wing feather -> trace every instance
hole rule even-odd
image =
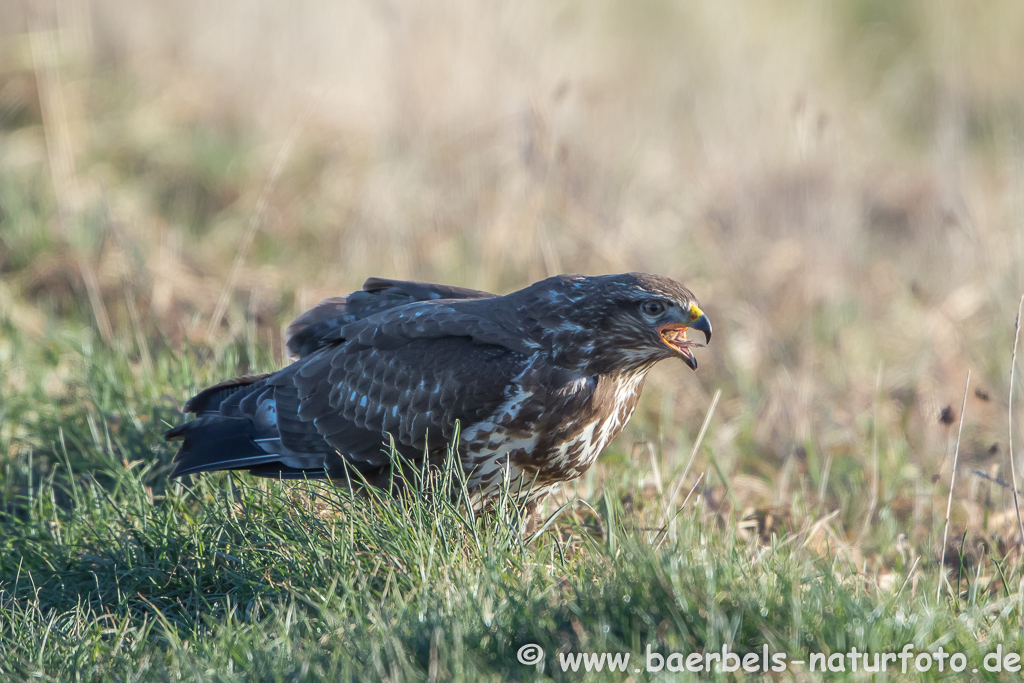
[[[345,345],[322,351],[306,365],[316,367],[292,373],[290,380],[298,390],[300,419],[306,423],[313,422],[318,434],[343,456],[383,465],[387,456],[383,451],[386,432],[393,436],[400,451],[411,459],[418,459],[425,449],[444,447],[453,434],[456,420],[466,426],[490,416],[506,398],[507,386],[520,371],[526,359],[522,354],[500,346],[477,344],[465,337],[425,339],[390,350]]]
[[[482,299],[494,298],[496,295],[483,291],[437,284],[376,278],[370,278],[364,283],[362,291],[355,292],[346,297],[332,297],[325,299],[298,317],[287,329],[287,347],[291,356],[296,359],[310,355],[320,348],[344,340],[343,328],[350,323],[370,317],[382,311],[420,301]]]
[[[289,330],[289,349],[299,357],[296,362],[274,374],[229,381],[199,394],[189,405],[209,419],[193,421],[171,431],[167,437],[186,440],[176,459],[176,474],[215,468],[247,468],[262,476],[343,476],[353,468],[371,478],[388,472],[390,440],[412,462],[444,451],[455,431],[456,421],[465,427],[489,418],[508,397],[514,378],[521,374],[532,352],[514,324],[516,307],[488,293],[423,283],[371,279],[353,296],[326,300],[298,318]]]

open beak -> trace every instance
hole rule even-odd
[[[697,360],[690,349],[696,347],[703,347],[710,341],[712,334],[712,329],[709,319],[695,304],[690,306],[690,323],[669,323],[658,329],[663,341],[678,354],[683,361],[692,369],[696,370],[698,366]],[[686,332],[689,328],[703,332],[705,337],[705,343],[687,339]]]

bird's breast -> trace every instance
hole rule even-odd
[[[601,452],[626,424],[634,410],[643,384],[643,374],[592,379],[589,384],[576,381],[580,393],[546,390],[542,387],[532,390],[521,389],[513,394],[502,410],[490,419],[472,426],[464,432],[467,462],[467,469],[476,473],[470,477],[489,485],[502,470],[514,479],[523,478],[537,485],[546,485],[576,479],[593,464]]]

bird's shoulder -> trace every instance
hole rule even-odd
[[[331,297],[323,300],[302,314],[289,325],[286,333],[288,350],[293,358],[301,358],[331,344],[336,344],[345,340],[343,329],[349,324],[372,317],[386,310],[398,308],[414,303],[425,302],[494,299],[496,295],[485,291],[439,284],[370,277],[361,289],[346,296]]]

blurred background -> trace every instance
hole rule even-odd
[[[682,470],[717,390],[721,393],[694,469],[708,471],[699,493],[712,512],[728,506],[765,534],[775,520],[838,510],[836,539],[854,544],[870,526],[877,551],[901,552],[901,537],[928,539],[943,516],[967,375],[970,371],[953,520],[983,547],[1004,543],[1012,529],[1007,418],[1010,360],[1018,301],[1024,289],[1024,4],[870,0],[683,3],[666,1],[364,2],[230,0],[165,3],[116,0],[8,0],[0,5],[0,397],[9,404],[0,437],[10,459],[42,451],[40,405],[67,406],[66,416],[102,404],[88,389],[89,349],[108,348],[129,362],[121,386],[143,385],[174,357],[201,366],[243,347],[236,369],[283,366],[282,333],[290,320],[325,296],[349,293],[370,276],[428,280],[506,293],[554,273],[656,272],[682,280],[696,293],[716,328],[697,373],[665,362],[652,373],[638,416],[581,486],[582,496],[616,471],[652,482],[651,460],[666,479]],[[172,453],[157,438],[178,405],[199,387],[186,380],[161,384],[147,401],[167,409],[133,428],[153,435],[150,450],[165,462]],[[117,424],[118,416],[96,409],[89,425]]]

